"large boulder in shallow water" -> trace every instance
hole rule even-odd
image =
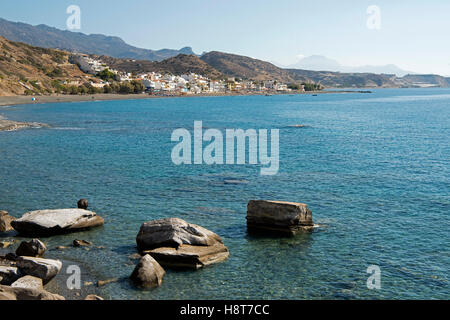
[[[38,289],[18,287],[12,287],[8,286],[0,285],[0,300],[65,300],[65,298],[59,295],[48,292],[42,289]]]
[[[94,212],[81,209],[58,209],[56,210],[41,210],[29,212],[25,214],[19,219],[15,220],[11,224],[15,230],[22,234],[29,235],[51,235],[77,231],[88,228],[100,226],[104,224],[104,219],[99,216]]]
[[[249,231],[260,231],[272,233],[277,233],[294,234],[299,231],[304,230],[312,230],[314,226],[312,218],[312,212],[308,208],[306,204],[290,202],[257,200],[252,200],[248,202],[247,213],[247,226]]]
[[[24,241],[20,244],[16,251],[16,255],[21,256],[40,257],[44,254],[47,249],[44,243],[42,242],[38,239],[33,239],[29,241],[28,242]]]
[[[144,288],[149,288],[158,287],[161,285],[165,272],[164,270],[156,260],[149,255],[145,255],[139,261],[130,277],[132,281],[137,287]]]
[[[20,269],[21,274],[33,276],[42,279],[44,285],[54,278],[60,271],[62,267],[62,262],[58,260],[45,259],[41,258],[29,257],[17,257],[15,261],[16,265]]]
[[[183,220],[174,218],[146,222],[141,227],[136,239],[139,250],[145,254],[149,254],[162,265],[170,267],[192,268],[197,269],[215,263],[222,262],[228,258],[229,252],[218,235],[200,226],[188,223]]]
[[[141,251],[161,247],[169,247],[178,248],[180,245],[185,244],[197,246],[208,246],[213,245],[218,242],[222,243],[221,238],[216,234],[204,228],[197,225],[187,223],[186,221],[176,218],[170,218],[166,219],[156,220],[144,223],[141,227],[136,239],[138,247]]]

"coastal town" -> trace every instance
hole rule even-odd
[[[83,72],[98,77],[94,80],[90,78],[89,85],[96,89],[97,93],[110,93],[113,83],[119,84],[119,93],[130,93],[127,89],[121,90],[120,87],[126,87],[127,84],[134,84],[135,88],[139,84],[137,90],[135,89],[133,93],[147,93],[153,95],[189,95],[212,94],[225,94],[236,93],[249,94],[253,93],[258,94],[287,93],[295,91],[297,93],[305,92],[305,84],[287,84],[274,80],[269,80],[259,81],[239,79],[235,77],[229,77],[225,79],[210,79],[204,75],[193,73],[176,75],[168,73],[149,72],[136,74],[117,70],[110,67],[102,61],[94,58],[86,54],[74,54],[70,57],[70,61],[78,66]],[[81,80],[61,83],[64,85],[78,87],[85,85],[87,81]]]

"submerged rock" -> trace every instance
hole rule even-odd
[[[91,242],[84,240],[74,240],[73,242],[73,246],[76,247],[84,247],[91,246],[92,244]]]
[[[13,244],[13,242],[11,241],[0,241],[0,248],[7,248]]]
[[[52,235],[70,232],[75,232],[84,229],[100,226],[104,224],[104,219],[99,216],[94,212],[81,209],[60,209],[56,210],[41,210],[29,212],[25,214],[19,219],[16,220],[11,223],[12,227],[21,234],[30,235]]]
[[[144,288],[150,288],[159,287],[162,283],[163,278],[165,274],[164,270],[156,260],[147,254],[141,258],[130,277],[132,281],[137,287]]]
[[[0,211],[0,232],[6,232],[14,230],[12,226],[11,227],[11,222],[17,219],[9,215],[7,211]]]
[[[0,300],[65,300],[65,298],[59,295],[48,292],[42,289],[36,289],[17,287],[12,287],[8,286],[0,285]]]
[[[16,251],[16,255],[21,256],[37,257],[41,257],[45,252],[47,249],[44,243],[42,242],[38,239],[32,239],[32,240],[28,242],[24,241],[20,244]]]
[[[247,226],[249,231],[262,231],[272,233],[283,233],[292,235],[301,230],[312,230],[314,226],[312,218],[312,212],[308,208],[306,204],[290,202],[257,200],[252,200],[248,202],[247,213]]]
[[[120,280],[117,278],[113,278],[115,279],[101,280],[97,281],[97,287],[105,286],[105,285],[117,282]]]
[[[25,275],[30,275],[42,279],[44,285],[53,279],[60,271],[62,267],[61,261],[57,260],[45,259],[41,258],[29,257],[17,257],[15,262],[21,273]]]
[[[197,269],[215,263],[221,262],[227,259],[229,255],[229,251],[223,243],[221,238],[216,234],[198,225],[190,224],[183,220],[174,218],[146,222],[141,227],[136,239],[139,250],[145,254],[149,254],[162,265],[170,267],[192,268]]]
[[[101,301],[105,300],[101,297],[96,295],[90,294],[92,295],[85,296],[87,297],[83,300],[90,301]]]

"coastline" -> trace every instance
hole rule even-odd
[[[329,91],[319,91],[280,93],[239,93],[207,94],[185,95],[170,95],[164,96],[144,94],[103,94],[81,95],[50,95],[34,97],[21,95],[13,96],[0,96],[0,107],[7,107],[17,105],[55,103],[81,102],[98,101],[131,100],[149,99],[176,98],[209,97],[234,96],[252,96],[297,95],[307,95],[330,94],[337,93],[341,94],[348,93],[372,93],[368,91],[346,90],[338,91],[331,90]],[[31,122],[22,122],[9,120],[0,115],[0,131],[15,131],[26,128],[37,128],[48,127],[47,124]]]
[[[179,95],[173,95],[163,96],[144,94],[100,94],[78,95],[56,95],[34,96],[35,101],[32,100],[33,96],[25,96],[21,95],[15,96],[0,96],[0,106],[8,106],[30,104],[55,103],[76,102],[99,101],[126,100],[151,99],[160,98],[174,98],[207,97],[234,96],[263,96],[267,93],[230,93],[218,94],[213,94]],[[296,92],[288,93],[272,93],[269,95],[312,95],[338,93],[365,93],[362,91],[351,90],[339,91],[333,91],[312,91],[301,93]]]

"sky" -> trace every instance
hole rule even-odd
[[[163,0],[57,0],[1,0],[0,18],[34,24],[43,24],[67,30],[66,21],[69,16],[66,12],[68,5],[78,5],[81,10],[81,29],[77,31],[89,34],[96,33],[118,36],[131,45],[148,49],[179,48],[190,45],[196,53],[215,50],[244,55],[285,65],[293,64],[304,56],[321,55],[334,59],[347,66],[394,64],[405,70],[421,73],[432,73],[450,76],[450,0],[339,0],[304,1],[300,0]],[[379,13],[367,9],[375,5]]]

